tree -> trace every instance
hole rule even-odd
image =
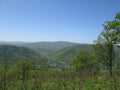
[[[17,76],[22,76],[22,80],[23,82],[27,79],[29,71],[33,68],[33,64],[26,58],[20,58],[15,64],[13,67],[14,71],[19,75]]]
[[[120,41],[120,13],[117,13],[114,20],[110,21],[106,21],[103,26],[104,28],[104,29],[99,36],[95,43],[96,43],[95,47],[96,53],[99,58],[99,61],[101,61],[103,65],[104,64],[107,68],[108,69],[109,69],[110,76],[112,76],[112,69],[114,57],[114,44],[118,44]]]
[[[93,70],[93,69],[96,64],[96,59],[95,59],[93,54],[91,54],[88,52],[84,50],[82,50],[78,52],[73,59],[73,69],[75,69],[77,71],[82,71],[86,70],[84,71],[89,70],[87,71]]]

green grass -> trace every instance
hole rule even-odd
[[[83,75],[75,72],[69,72],[53,71],[46,71],[48,72],[42,71],[30,71],[28,76],[26,80],[26,81],[23,82],[21,78],[22,78],[21,75],[17,76],[14,76],[12,73],[7,75],[6,88],[6,90],[120,90],[120,78],[117,76],[110,78],[112,77],[107,77],[107,75],[101,75],[101,73],[97,74],[98,75],[94,75],[91,73],[84,73]],[[0,90],[3,90],[3,82],[0,82]],[[2,75],[0,76],[1,78],[2,76]]]

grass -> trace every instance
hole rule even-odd
[[[9,74],[8,76],[7,74],[6,88],[5,90],[120,90],[120,80],[119,76],[109,77],[106,75],[102,73],[101,73],[94,75],[93,74],[93,73],[84,72],[83,75],[81,72],[81,74],[76,72],[64,71],[65,72],[57,71],[30,71],[28,77],[27,75],[27,79],[23,82],[21,78],[22,78],[20,74],[20,76],[13,76]],[[3,84],[2,79],[1,79],[0,83],[0,90],[4,90],[3,88]],[[2,78],[2,76],[0,76],[0,78]]]

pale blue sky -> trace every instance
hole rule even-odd
[[[102,25],[106,20],[112,20],[117,12],[120,11],[120,0],[0,0],[0,41],[27,41],[31,42],[42,41],[67,41],[83,43],[92,43],[97,37],[103,28]]]

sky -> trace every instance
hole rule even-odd
[[[50,41],[66,41],[82,43],[93,43],[93,41],[97,39],[98,36],[103,29],[103,25],[105,21],[114,19],[115,14],[120,11],[120,0],[0,0],[0,41],[25,41],[29,42]]]

